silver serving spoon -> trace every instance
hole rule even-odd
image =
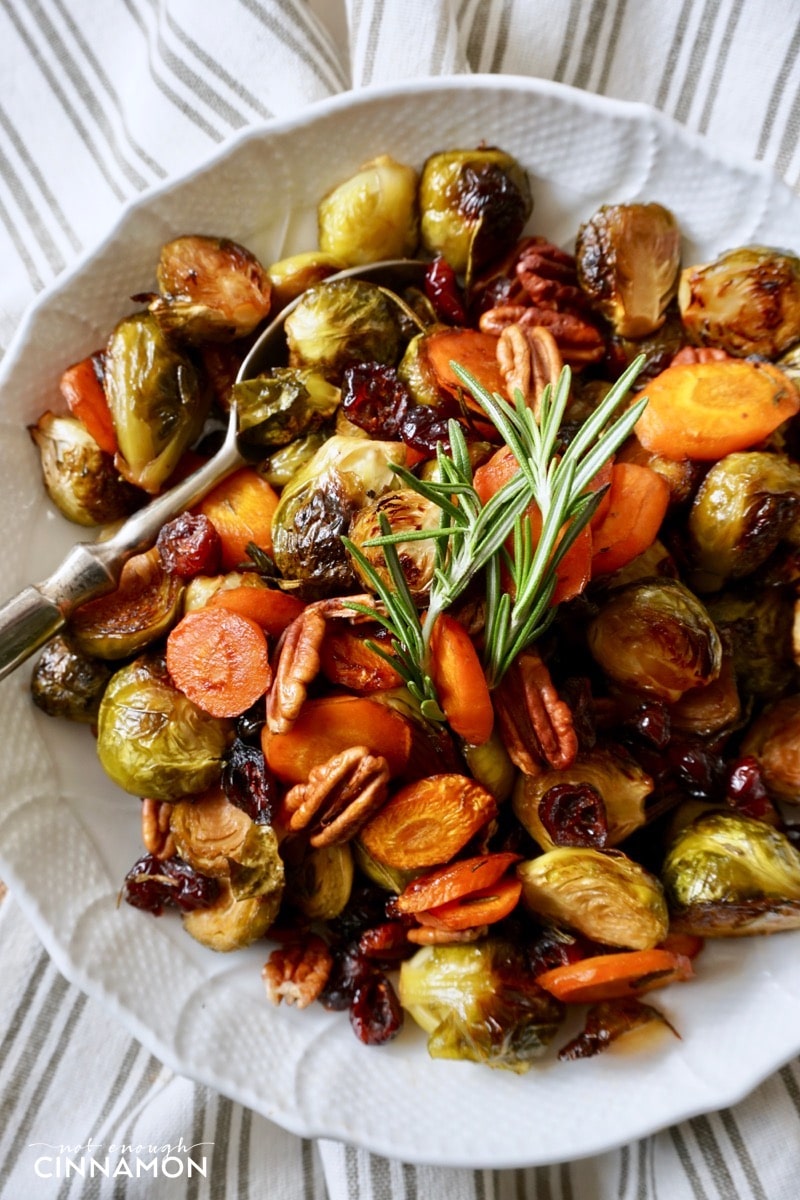
[[[222,479],[246,461],[238,448],[237,410],[232,405],[223,444],[211,460],[178,485],[154,499],[126,520],[111,537],[76,544],[53,574],[38,584],[28,586],[0,607],[0,679],[4,678],[60,630],[78,605],[116,588],[123,565],[129,558],[151,547],[164,523],[197,503]],[[237,382],[251,378],[285,360],[286,345],[283,322],[300,299],[288,304],[262,332],[239,368]],[[426,264],[416,260],[398,259],[351,268],[329,276],[326,281],[357,277],[395,290],[421,284]]]

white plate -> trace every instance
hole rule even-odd
[[[410,1028],[385,1049],[368,1049],[356,1041],[343,1014],[271,1008],[261,992],[259,948],[227,957],[205,951],[182,932],[178,918],[153,919],[116,902],[120,882],[139,852],[139,803],[109,785],[97,764],[89,731],[48,720],[31,708],[26,669],[0,684],[0,779],[0,869],[64,974],[103,1003],[164,1062],[242,1102],[297,1134],[337,1137],[401,1159],[440,1164],[504,1166],[564,1161],[608,1149],[686,1117],[734,1102],[800,1049],[800,956],[791,934],[710,946],[702,958],[696,982],[664,992],[661,1004],[683,1036],[650,1042],[637,1053],[612,1052],[591,1061],[559,1065],[552,1056],[524,1077],[467,1064],[431,1061],[421,1035]],[[3,547],[3,585],[10,590],[49,572],[75,537],[75,529],[53,515],[41,492],[36,456],[24,427],[53,403],[62,367],[103,344],[114,321],[133,308],[126,297],[150,289],[161,242],[185,231],[223,233],[248,245],[266,262],[315,244],[315,207],[320,195],[367,159],[382,151],[419,166],[429,152],[487,141],[514,153],[529,170],[536,203],[531,229],[569,246],[580,222],[605,201],[658,200],[674,209],[685,235],[687,263],[753,240],[800,250],[800,200],[765,170],[718,157],[706,144],[646,108],[605,101],[557,85],[498,76],[456,78],[338,97],[296,118],[247,132],[194,174],[154,192],[128,209],[109,238],[30,311],[0,373],[0,543]]]

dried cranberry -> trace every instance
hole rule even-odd
[[[664,748],[669,742],[671,735],[671,727],[670,716],[665,703],[655,700],[650,700],[642,703],[625,720],[625,728],[635,734],[645,742],[659,749]]]
[[[467,324],[467,315],[455,271],[452,266],[441,257],[437,257],[426,269],[424,284],[425,295],[433,307],[438,320],[461,326]]]
[[[374,968],[361,951],[357,942],[353,941],[336,947],[332,947],[333,965],[327,982],[319,998],[325,1008],[335,1011],[343,1011],[349,1009],[358,988]]]
[[[246,742],[260,742],[261,733],[266,722],[266,705],[262,696],[255,703],[236,719],[236,731],[238,738]]]
[[[219,896],[219,880],[201,874],[178,857],[162,860],[148,854],[138,860],[127,874],[123,886],[123,896],[128,904],[160,916],[165,906],[172,904],[185,912],[212,906]]]
[[[184,513],[173,519],[163,526],[157,537],[156,547],[165,570],[170,574],[189,579],[198,574],[213,574],[219,569],[221,550],[221,538],[207,515]]]
[[[226,797],[258,824],[269,824],[272,819],[274,806],[277,798],[275,781],[267,766],[264,754],[260,748],[237,738],[234,742],[223,767],[222,784]]]
[[[381,972],[373,970],[365,978],[356,989],[349,1011],[351,1026],[359,1040],[368,1045],[378,1045],[383,1044],[395,1037],[402,1027],[403,1019],[403,1012],[396,993],[389,979]]]
[[[400,428],[407,409],[413,402],[407,387],[398,377],[394,368],[377,363],[364,363],[349,367],[345,370],[342,382],[342,409],[347,419],[374,437],[396,441],[400,435]]]
[[[604,801],[596,788],[586,782],[556,784],[546,791],[539,802],[538,813],[544,827],[556,846],[576,846],[600,849],[606,845],[608,834],[607,816]]]
[[[764,784],[761,768],[757,759],[752,756],[744,756],[733,762],[728,768],[726,796],[727,803],[744,815],[758,819],[774,815],[775,810]]]
[[[438,406],[418,404],[413,404],[407,409],[400,425],[399,437],[409,446],[424,453],[435,453],[438,444],[441,443],[444,450],[449,452],[450,447],[447,411]]]
[[[331,931],[335,936],[347,941],[358,938],[363,931],[381,924],[387,917],[387,894],[376,886],[368,884],[359,884],[353,888],[347,904],[339,916],[330,922]]]
[[[725,767],[722,758],[710,747],[701,741],[672,741],[667,748],[667,757],[679,783],[688,794],[697,799],[718,799],[724,793],[725,781]]]
[[[417,949],[408,940],[405,921],[391,920],[363,931],[358,942],[359,951],[366,958],[386,963],[404,958]]]

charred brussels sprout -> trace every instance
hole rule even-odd
[[[443,512],[438,506],[409,488],[399,488],[384,494],[358,510],[350,526],[349,538],[364,555],[372,567],[387,585],[392,586],[392,579],[382,547],[364,545],[371,540],[382,536],[381,517],[385,517],[393,534],[439,528]],[[433,538],[396,543],[395,547],[403,573],[413,596],[420,599],[427,594],[434,571],[436,547]],[[354,560],[354,570],[368,589],[372,585],[358,562]]]
[[[224,756],[233,738],[233,728],[229,722],[211,717],[199,709],[173,686],[161,658],[144,655],[112,675],[101,703],[98,716],[97,750],[101,764],[111,779],[122,789],[135,795],[170,801],[204,791],[219,780]]]
[[[399,356],[401,344],[399,308],[380,287],[361,280],[347,278],[325,282],[305,292],[296,306],[286,319],[285,328],[292,367],[307,367],[319,372],[332,381],[338,383],[346,367],[361,362],[377,362],[392,365]]]
[[[236,383],[232,390],[232,398],[237,404],[240,434],[243,441],[252,445],[272,447],[285,446],[300,437],[316,431],[335,414],[340,402],[340,391],[322,376],[310,370],[277,369],[270,374]]]
[[[767,560],[783,540],[796,541],[800,501],[800,467],[782,455],[756,451],[745,451],[727,455],[711,467],[694,500],[688,518],[688,528],[695,571],[693,581],[701,591],[714,591],[727,580],[750,575]]]
[[[454,150],[433,155],[424,163],[419,190],[422,244],[429,253],[442,255],[456,272],[465,274],[469,280],[478,271],[511,247],[521,234],[533,207],[529,182],[526,173],[513,157],[497,148]]]
[[[643,580],[614,591],[588,627],[588,644],[593,657],[611,680],[635,692],[673,702],[691,688],[703,686],[717,677],[721,668],[722,648],[718,632],[700,600],[678,580]]]
[[[250,334],[270,311],[271,285],[267,272],[250,251],[232,240],[194,235],[180,237],[162,246],[157,276],[161,297],[151,304],[150,309],[165,332],[177,334],[187,341],[227,341]]]
[[[308,463],[298,472],[284,489],[272,522],[274,560],[281,573],[333,594],[351,588],[356,578],[340,538],[347,533],[354,514],[371,498],[391,488],[397,480],[391,465],[405,461],[404,444],[335,436],[328,439]]]
[[[238,857],[252,823],[250,817],[240,808],[229,801],[221,787],[215,787],[199,796],[181,800],[173,806],[170,815],[170,827],[178,854],[195,870],[210,877],[229,876],[229,859]]]
[[[710,263],[685,269],[681,275],[678,298],[684,326],[695,343],[718,347],[735,356],[759,355],[770,359],[775,358],[800,339],[800,259],[793,254],[764,246],[749,246],[726,252]]]
[[[775,699],[798,681],[798,671],[792,655],[792,637],[794,614],[794,597],[787,589],[776,587],[763,587],[740,592],[727,590],[707,600],[709,614],[720,632],[730,643],[737,684],[743,695],[763,700]]]
[[[318,206],[318,235],[321,250],[339,260],[346,266],[356,266],[381,260],[414,255],[419,237],[419,223],[417,210],[417,172],[412,168],[397,162],[387,155],[382,155],[362,166],[357,173],[327,194]]]
[[[57,636],[46,645],[33,671],[31,682],[32,698],[37,707],[50,716],[91,724],[96,721],[101,699],[112,672],[108,665],[82,652],[68,636]]]
[[[116,463],[124,478],[149,492],[157,492],[172,473],[183,453],[199,434],[208,411],[210,396],[190,358],[169,341],[154,316],[146,313],[132,315],[120,322],[110,336],[106,354],[106,390],[119,445]]]
[[[643,338],[662,327],[667,308],[676,293],[680,263],[680,230],[672,212],[657,203],[604,205],[579,230],[576,246],[576,259],[580,284],[599,310],[612,324],[617,335],[626,338]]]
[[[69,628],[79,647],[86,653],[105,659],[116,660],[132,656],[167,632],[179,617],[184,593],[184,582],[178,575],[171,574],[164,569],[158,550],[154,549],[129,559],[123,568],[117,589],[84,604],[75,610],[70,619]]]
[[[519,947],[493,938],[470,944],[425,947],[400,966],[399,996],[402,1006],[428,1034],[428,1052],[433,1058],[462,1059],[523,1074],[544,1052],[560,1027],[565,1009],[538,986]]]
[[[59,416],[47,411],[29,431],[39,452],[44,485],[51,500],[66,518],[82,526],[93,526],[110,523],[131,514],[142,496],[131,484],[122,479],[111,455],[104,452],[78,419],[70,416]]]
[[[785,696],[759,716],[749,730],[742,745],[742,753],[755,757],[761,768],[764,783],[771,796],[790,804],[800,805],[800,695]]]
[[[773,932],[800,926],[800,854],[783,834],[768,824],[733,812],[717,811],[702,814],[681,831],[668,852],[661,872],[672,914],[672,928],[709,937],[739,936]]]
[[[618,851],[601,851],[588,848],[561,847],[550,850],[536,858],[520,864],[517,870],[523,885],[522,897],[528,908],[535,914],[602,944],[633,949],[650,949],[664,939],[668,928],[667,907],[660,881],[643,867]]]

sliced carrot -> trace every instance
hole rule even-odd
[[[520,470],[519,463],[509,445],[503,445],[484,463],[475,470],[473,476],[473,485],[483,505],[506,483]]]
[[[420,911],[415,914],[420,924],[435,928],[457,931],[497,922],[510,914],[519,902],[522,890],[522,881],[512,876],[500,880],[492,886],[459,898],[432,909]]]
[[[688,980],[694,975],[690,959],[684,955],[664,949],[655,948],[597,955],[551,969],[538,976],[536,982],[553,996],[566,1003],[590,1003],[638,995],[673,982]]]
[[[719,361],[672,365],[650,382],[645,391],[648,403],[634,430],[644,448],[672,459],[716,460],[728,454],[753,447],[800,410],[800,394],[787,376],[772,364],[735,359]]]
[[[273,733],[265,726],[262,736],[262,746],[267,763],[278,778],[290,784],[305,782],[312,768],[323,764],[335,755],[355,745],[363,745],[373,754],[386,758],[392,777],[402,774],[411,753],[412,733],[410,722],[403,715],[380,702],[359,696],[335,695],[307,700],[292,727],[286,733]]]
[[[665,949],[690,959],[696,958],[706,944],[701,936],[688,933],[670,932],[659,944],[659,949]]]
[[[355,692],[364,693],[387,690],[400,686],[402,682],[400,675],[385,659],[367,644],[372,641],[379,645],[384,640],[382,632],[357,630],[348,626],[338,627],[330,621],[320,651],[320,664],[323,674],[334,686],[343,687]],[[388,653],[391,649],[387,640],[385,644]]]
[[[383,865],[402,870],[419,870],[449,861],[491,820],[497,815],[498,805],[494,796],[469,776],[457,774],[440,774],[426,777],[407,785],[394,794],[360,831],[359,838],[369,855]]]
[[[505,874],[509,867],[522,859],[519,854],[508,852],[496,852],[456,861],[434,871],[418,877],[411,881],[393,903],[393,907],[397,912],[412,913],[434,908],[491,887]]]
[[[453,617],[445,613],[439,616],[434,625],[430,641],[431,673],[440,704],[452,729],[470,745],[481,745],[490,737],[494,722],[494,711],[486,678],[477,652],[467,630]]]
[[[233,717],[242,713],[264,694],[270,685],[271,679],[267,640],[261,627],[247,617],[221,607],[205,607],[187,613],[172,630],[167,638],[166,657],[167,669],[176,686],[198,707],[216,717]]]
[[[222,543],[222,566],[228,570],[233,570],[248,558],[248,543],[254,543],[267,554],[272,554],[272,520],[278,501],[278,494],[267,481],[252,468],[244,467],[227,477],[210,492],[199,505],[197,510],[209,518],[219,533]]]
[[[113,456],[117,453],[118,445],[113,421],[102,381],[102,368],[98,354],[93,354],[67,368],[60,378],[60,391],[73,416],[79,419],[89,433],[102,449]]]
[[[305,603],[297,597],[276,588],[241,585],[236,587],[219,589],[208,602],[211,607],[222,607],[241,614],[256,622],[269,637],[278,638],[283,631],[305,609]]]
[[[505,381],[497,362],[497,336],[472,329],[455,327],[438,329],[423,337],[419,350],[421,358],[439,388],[456,397],[463,397],[470,410],[485,418],[485,413],[454,373],[451,363],[455,361],[491,393],[498,392],[505,395]]]
[[[649,467],[627,462],[618,462],[612,467],[608,506],[604,517],[592,531],[592,551],[591,570],[592,576],[612,572],[624,566],[650,547],[656,539],[670,503],[670,488],[665,479]]]

